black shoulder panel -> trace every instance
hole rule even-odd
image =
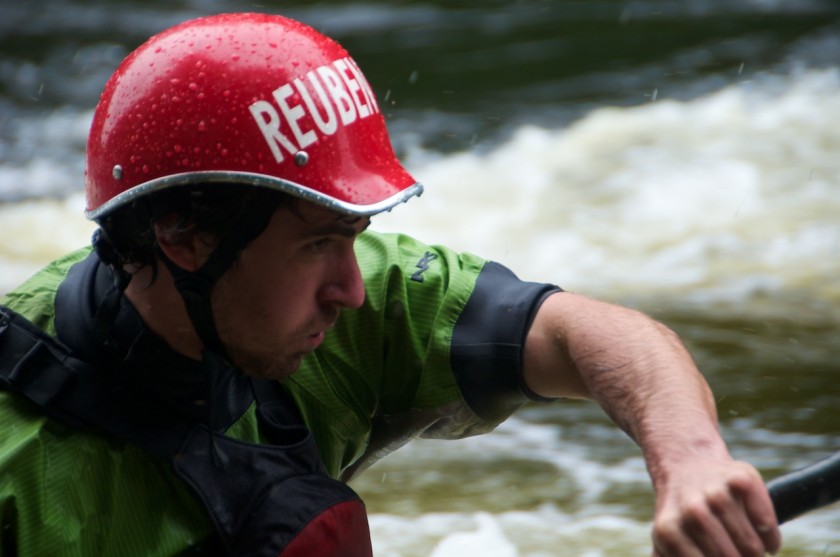
[[[554,285],[521,281],[510,269],[494,262],[488,262],[478,277],[475,288],[454,328],[451,351],[451,361],[453,370],[465,400],[482,419],[498,424],[527,401],[538,398],[525,388],[521,375],[525,338],[538,308],[547,296],[562,289]]]

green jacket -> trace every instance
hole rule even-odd
[[[286,384],[316,440],[330,476],[346,480],[414,437],[455,438],[490,431],[530,397],[519,378],[523,342],[528,325],[540,301],[556,287],[522,282],[503,267],[468,254],[457,254],[442,247],[431,247],[404,236],[365,232],[358,238],[356,251],[366,288],[366,301],[359,310],[345,311],[320,348],[303,360],[300,368]],[[0,390],[0,555],[176,555],[209,536],[212,529],[201,505],[164,464],[123,441],[80,431],[46,418],[38,407],[16,395]],[[89,248],[58,259],[0,301],[55,336],[55,294],[71,267],[89,256]],[[226,431],[229,436],[252,442],[261,442],[252,404]],[[168,380],[149,371],[156,381]]]

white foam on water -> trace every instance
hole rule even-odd
[[[375,554],[381,557],[460,557],[472,555],[487,557],[541,557],[567,555],[586,557],[599,557],[624,555],[649,555],[648,525],[606,514],[594,514],[582,517],[574,517],[549,504],[528,512],[517,511],[494,514],[479,511],[475,513],[432,513],[414,517],[403,517],[391,515],[371,515],[370,520]]]
[[[651,553],[651,523],[622,517],[604,508],[577,515],[565,513],[550,504],[530,511],[520,511],[492,514],[481,511],[473,513],[431,513],[413,517],[377,514],[370,517],[374,554],[380,557],[460,557],[469,556],[494,557],[648,557]],[[837,513],[826,510],[806,515],[782,526],[783,547],[778,557],[793,557],[835,555],[840,551],[840,538],[836,535],[840,528]]]
[[[408,160],[411,170],[427,187],[426,195],[374,220],[374,228],[407,231],[421,238],[477,253],[506,263],[525,278],[554,281],[567,288],[612,298],[627,297],[651,291],[706,301],[731,301],[789,289],[806,290],[816,297],[840,300],[840,155],[840,76],[834,71],[815,71],[732,85],[706,97],[684,102],[663,100],[632,108],[605,108],[594,111],[564,130],[548,130],[534,126],[524,127],[507,142],[487,154],[465,153],[442,157],[420,152]]]
[[[35,200],[12,204],[0,205],[0,252],[0,294],[7,292],[25,280],[46,263],[71,251],[89,244],[94,225],[83,217],[84,201],[82,194],[76,194],[64,199]]]
[[[611,424],[594,424],[581,427],[586,430],[575,438],[565,432],[564,426],[578,414],[571,408],[565,418],[554,423],[532,423],[517,415],[509,418],[491,433],[453,441],[419,439],[413,442],[375,465],[354,481],[354,485],[362,494],[382,496],[397,488],[393,482],[409,481],[418,489],[428,493],[439,487],[452,497],[459,496],[478,504],[499,501],[494,495],[484,500],[482,494],[507,492],[511,498],[521,497],[523,501],[559,497],[576,505],[599,504],[617,486],[637,492],[651,500],[649,480],[641,452],[627,437]],[[544,485],[522,480],[521,474],[533,473],[534,464],[539,464]],[[469,478],[469,488],[461,484],[466,478],[446,476],[454,470],[459,475],[470,469],[487,471]],[[393,504],[386,497],[377,499],[375,504],[381,508],[407,510],[399,500]],[[413,508],[420,509],[445,503],[436,500],[418,502]],[[497,462],[506,462],[507,471],[492,465]],[[406,469],[414,470],[409,480],[402,471]]]

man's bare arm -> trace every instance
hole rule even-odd
[[[663,325],[637,311],[569,293],[556,293],[546,300],[536,316],[526,342],[524,378],[530,390],[547,397],[584,397],[596,400],[610,417],[641,446],[656,493],[656,515],[653,528],[654,554],[660,556],[757,556],[778,551],[781,539],[770,498],[759,474],[750,464],[733,460],[720,434],[712,392],[677,335]]]

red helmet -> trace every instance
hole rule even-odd
[[[384,211],[422,192],[422,188],[398,162],[388,137],[384,120],[370,86],[349,54],[335,41],[298,22],[276,15],[244,13],[213,16],[188,21],[154,36],[127,57],[107,83],[94,115],[87,148],[86,189],[88,218],[97,220],[137,197],[183,184],[238,183],[277,189],[345,213],[367,215]]]

